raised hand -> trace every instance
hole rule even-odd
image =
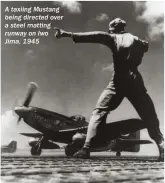
[[[57,27],[56,27],[53,29],[57,32],[55,32],[55,37],[57,38],[61,38],[62,36],[63,30]]]

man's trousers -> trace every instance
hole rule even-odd
[[[124,98],[125,97],[129,100],[136,110],[140,117],[144,122],[146,127],[147,127],[150,137],[158,143],[162,141],[163,140],[163,136],[160,130],[159,126],[159,122],[155,109],[154,105],[150,97],[147,92],[146,88],[145,88],[143,80],[139,72],[135,77],[131,76],[126,77],[124,76],[120,76],[120,80],[116,77],[113,78],[101,95],[92,114],[89,124],[87,132],[86,143],[85,141],[84,147],[90,147],[92,139],[96,137],[99,125],[103,125],[106,123],[106,119],[109,112],[115,110],[120,104]]]

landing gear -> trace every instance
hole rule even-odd
[[[121,152],[116,152],[116,156],[119,157],[121,156]]]
[[[76,147],[72,144],[68,144],[65,148],[65,152],[66,156],[71,157],[81,148]]]
[[[40,156],[42,151],[41,149],[44,138],[45,137],[41,137],[36,144],[33,145],[31,149],[31,155],[35,155]]]
[[[37,148],[37,146],[35,144],[31,149],[31,155],[35,155],[40,156],[42,151],[41,148]]]
[[[81,133],[76,133],[72,138],[72,143],[67,145],[65,148],[65,152],[66,156],[71,157],[79,150],[83,147],[85,141],[86,135]]]

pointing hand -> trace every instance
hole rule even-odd
[[[57,38],[61,38],[62,36],[63,30],[57,27],[55,27],[54,30],[56,31],[55,36]]]

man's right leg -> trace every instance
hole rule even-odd
[[[113,83],[110,83],[107,88],[103,91],[97,103],[96,108],[93,112],[90,120],[87,132],[86,140],[83,148],[74,155],[75,157],[84,158],[88,157],[90,156],[89,151],[90,153],[90,148],[92,140],[96,137],[98,131],[98,127],[101,125],[103,125],[106,123],[106,119],[109,112],[117,108],[122,101],[124,97],[124,95],[119,92],[116,92],[116,90],[114,87]]]
[[[156,143],[158,147],[160,155],[159,158],[160,161],[164,160],[164,139],[162,134],[160,130],[158,117],[157,116],[153,102],[149,95],[145,92],[141,93],[128,96],[129,101],[132,103],[142,120],[144,121],[148,130],[148,132],[150,136]]]

